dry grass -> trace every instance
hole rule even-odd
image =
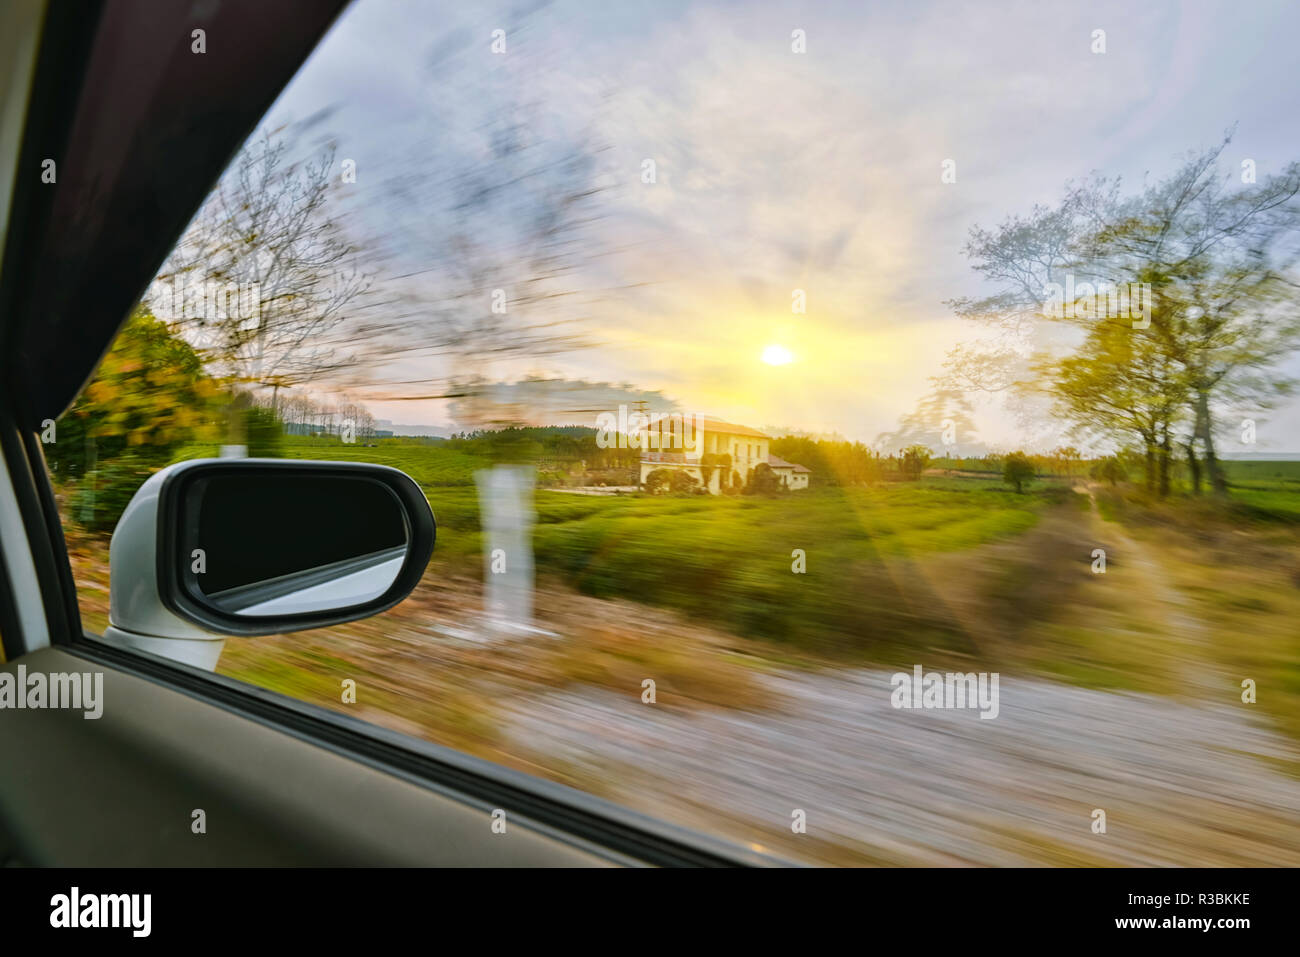
[[[657,704],[666,707],[696,707],[704,705],[755,710],[773,706],[771,695],[759,687],[746,667],[708,644],[702,646],[690,638],[661,636],[648,637],[605,625],[581,629],[570,639],[558,645],[544,663],[561,682],[591,685],[640,696],[644,679],[654,680]]]
[[[1138,533],[1160,551],[1166,568],[1209,631],[1208,654],[1224,676],[1224,698],[1240,701],[1242,680],[1251,679],[1256,683],[1258,708],[1272,717],[1291,737],[1300,738],[1300,544],[1293,528],[1268,531],[1225,528],[1194,530],[1160,527]]]

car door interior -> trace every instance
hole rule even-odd
[[[0,346],[4,392],[0,399],[0,559],[0,628],[5,672],[21,687],[24,673],[102,673],[98,717],[79,710],[9,708],[0,714],[0,862],[31,865],[503,865],[512,866],[761,864],[762,858],[579,792],[226,678],[151,649],[83,634],[58,513],[36,433],[42,421],[59,417],[91,373],[126,314],[222,168],[340,11],[339,0],[296,0],[271,5],[249,0],[197,6],[126,2],[106,4],[18,2],[40,32],[14,175],[29,176],[50,155],[58,161],[58,182],[42,190],[16,189],[7,215],[0,306]],[[235,578],[189,598],[228,619],[282,593],[240,593],[250,582]],[[189,56],[186,37],[199,21],[212,33],[241,37],[237,51],[216,43],[205,57]],[[398,536],[363,548],[378,564],[404,543]],[[249,617],[248,634],[278,630],[264,617]],[[505,835],[491,827],[496,810],[510,822]],[[190,826],[200,809],[207,823],[203,834]],[[378,609],[391,594],[381,588],[370,598]]]

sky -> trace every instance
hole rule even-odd
[[[1236,124],[1224,163],[1254,159],[1261,177],[1300,157],[1300,72],[1294,67],[1300,3],[768,3],[417,3],[359,0],[346,11],[267,116],[271,125],[298,123],[306,146],[328,139],[356,166],[356,181],[337,200],[360,235],[385,237],[384,269],[376,285],[447,301],[445,239],[455,224],[452,185],[485,172],[502,126],[511,126],[536,165],[588,154],[599,201],[573,238],[574,262],[530,319],[579,318],[588,346],[565,353],[500,357],[487,367],[490,377],[510,380],[528,375],[611,385],[610,400],[653,391],[685,410],[759,426],[837,433],[869,442],[917,406],[953,345],[980,335],[943,304],[954,297],[987,293],[961,251],[968,230],[1058,199],[1066,182],[1100,170],[1133,184],[1171,172],[1188,151],[1214,145]],[[466,224],[489,267],[482,283],[515,291],[524,274],[514,261],[532,218],[565,183],[543,177]],[[374,386],[366,403],[376,416],[398,422],[448,425],[452,406],[443,400],[379,401],[401,389],[423,395],[455,369],[408,343],[366,372]],[[1025,426],[994,403],[977,402],[978,440],[994,449],[1057,444],[1060,422]],[[1300,406],[1293,404],[1257,414],[1259,451],[1300,451]],[[806,296],[806,313],[791,312],[795,289]],[[1105,30],[1105,53],[1093,53],[1095,30]],[[493,52],[494,30],[504,30],[505,52]],[[944,161],[954,162],[955,182],[942,182]],[[806,52],[793,52],[795,30],[803,31]],[[654,183],[645,182],[645,160],[654,160]],[[1229,430],[1224,451],[1243,450]]]

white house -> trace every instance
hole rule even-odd
[[[642,486],[651,472],[657,469],[688,472],[712,494],[719,494],[725,487],[745,484],[758,464],[767,463],[787,487],[793,489],[807,489],[810,472],[803,466],[787,462],[769,452],[770,436],[749,427],[702,417],[681,417],[665,424],[657,437],[645,430],[639,433],[643,450],[640,460],[640,481]]]
[[[777,475],[780,482],[788,488],[794,490],[807,488],[810,475],[810,470],[803,465],[790,463],[774,455],[769,455],[767,462]]]

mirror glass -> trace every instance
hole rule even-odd
[[[404,563],[410,538],[405,511],[395,494],[384,483],[366,477],[342,474],[265,471],[256,473],[219,473],[197,479],[187,487],[182,505],[183,580],[193,598],[231,615],[253,617],[289,615],[354,607],[380,597],[394,584]]]

